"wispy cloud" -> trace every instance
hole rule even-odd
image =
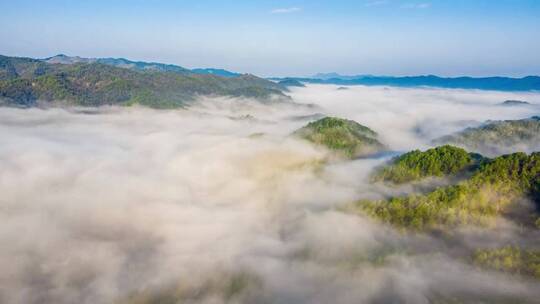
[[[270,11],[271,14],[284,14],[293,13],[301,11],[301,8],[297,7],[290,7],[288,8],[277,8]]]
[[[427,3],[408,3],[401,6],[402,8],[411,9],[425,9],[431,7],[431,3],[425,2]]]
[[[388,1],[386,0],[374,0],[376,1],[372,1],[365,3],[364,7],[365,6],[367,7],[380,6],[388,4]]]

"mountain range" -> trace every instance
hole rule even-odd
[[[225,77],[236,77],[242,75],[242,74],[221,69],[211,68],[204,68],[188,69],[177,65],[152,62],[133,61],[123,58],[87,58],[76,56],[69,56],[62,54],[42,59],[45,62],[55,64],[93,63],[99,63],[119,67],[140,70],[145,70],[162,71],[189,74],[193,73],[196,74],[207,74]]]
[[[124,59],[114,59],[110,58],[92,59],[61,55],[44,59],[0,56],[0,105],[21,106],[25,107],[39,105],[45,106],[66,105],[89,106],[112,105],[130,105],[137,104],[157,108],[170,108],[181,107],[201,96],[225,96],[255,98],[262,101],[285,100],[290,98],[283,93],[286,88],[274,82],[248,74],[232,76],[232,73],[223,70],[209,69],[193,71],[175,65],[147,62],[137,62]]]
[[[323,84],[346,85],[380,85],[402,87],[417,87],[422,86],[444,88],[469,89],[493,90],[506,91],[540,91],[540,76],[528,76],[520,78],[502,77],[441,77],[433,75],[407,76],[400,77],[388,76],[359,75],[353,76],[346,76],[335,73],[319,73],[310,78],[295,77],[279,78],[271,78],[278,81],[289,79],[293,79],[304,83]]]

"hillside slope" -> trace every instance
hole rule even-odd
[[[270,81],[248,74],[235,77],[223,77],[211,75],[188,74],[166,71],[157,71],[150,69],[144,71],[98,63],[51,64],[35,59],[0,56],[0,103],[18,106],[32,106],[39,103],[47,105],[65,104],[70,105],[92,106],[109,105],[126,105],[139,104],[159,108],[172,108],[182,106],[200,96],[206,96],[210,95],[254,98],[266,101],[277,99],[285,100],[289,98],[282,91],[282,87]]]
[[[469,153],[463,149],[449,145],[445,145],[424,151],[416,150],[403,154],[391,160],[390,163],[378,168],[372,177],[373,181],[381,181],[399,184],[416,181],[420,180],[427,177],[439,177],[455,175],[472,169],[482,161],[483,157],[477,154]]]
[[[527,151],[531,152],[540,150],[540,117],[535,116],[531,118],[516,120],[494,121],[489,121],[479,127],[469,128],[462,131],[435,139],[432,143],[439,144],[450,144],[459,146],[471,151],[477,152],[489,156],[493,156],[520,151]]]
[[[354,203],[351,210],[365,213],[384,222],[403,228],[415,230],[425,230],[446,228],[464,225],[492,225],[495,218],[504,214],[518,201],[526,197],[540,205],[540,151],[529,155],[519,152],[484,161],[474,172],[471,177],[454,185],[439,188],[426,194],[413,194],[402,197],[392,197],[386,200],[377,201],[363,200]],[[526,219],[521,219],[519,225],[534,225],[538,222],[539,214],[526,212]]]
[[[152,62],[134,61],[123,58],[87,58],[76,56],[69,56],[62,54],[58,55],[43,59],[46,63],[61,64],[90,63],[99,63],[117,67],[126,68],[144,71],[154,71],[171,72],[183,74],[195,74],[212,75],[226,77],[237,77],[243,74],[228,71],[223,69],[207,68],[201,68],[189,69],[177,65]]]

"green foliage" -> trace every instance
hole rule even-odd
[[[379,168],[375,173],[373,177],[373,181],[385,181],[399,184],[419,180],[426,177],[433,176],[439,177],[456,174],[472,167],[478,157],[469,153],[463,149],[455,147],[449,145],[445,145],[424,151],[416,150],[406,153],[393,159],[389,165]]]
[[[41,76],[35,79],[33,83],[34,88],[34,92],[39,96],[39,99],[50,100],[63,100],[70,99],[72,100],[76,98],[76,94],[71,89],[68,80],[64,74],[59,74],[55,75],[49,75]]]
[[[376,139],[377,135],[374,131],[354,121],[333,117],[326,117],[310,123],[304,127],[294,132],[295,135],[314,143],[328,148],[351,158],[359,155],[377,152],[385,147]]]
[[[13,105],[32,105],[37,100],[44,102],[54,102],[61,101],[83,106],[116,105],[127,105],[138,104],[158,108],[174,108],[183,106],[201,95],[229,96],[253,98],[264,100],[275,100],[274,95],[284,100],[289,98],[282,93],[282,87],[276,83],[250,75],[244,75],[236,77],[223,77],[211,75],[190,74],[159,70],[141,70],[117,67],[98,63],[49,64],[42,61],[26,58],[19,58],[0,56],[0,98]]]
[[[518,247],[510,246],[493,249],[481,249],[474,252],[473,259],[473,263],[478,266],[489,269],[501,271],[508,273],[514,274],[531,276],[540,279],[540,250],[526,250]]]
[[[540,174],[540,153],[533,153],[529,156],[524,153],[516,153],[508,155],[501,156],[483,163],[475,172],[472,177],[456,185],[439,188],[427,194],[417,194],[404,197],[394,197],[387,200],[377,201],[362,200],[355,203],[351,208],[355,212],[359,211],[396,226],[415,230],[432,229],[443,227],[450,227],[464,224],[483,225],[489,225],[496,216],[501,215],[512,202],[525,195],[536,197],[538,189],[537,187]]]
[[[436,139],[433,143],[440,144],[447,143],[464,147],[471,151],[482,153],[486,155],[496,155],[498,150],[505,147],[510,147],[518,145],[534,145],[540,142],[540,120],[537,116],[527,119],[499,121],[491,121],[479,127],[473,128],[469,128],[457,133]]]
[[[31,82],[29,80],[21,79],[9,79],[11,80],[0,81],[0,102],[2,99],[7,100],[8,104],[23,106],[29,106],[34,105],[35,97]],[[15,99],[18,102],[14,102]]]

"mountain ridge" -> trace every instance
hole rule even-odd
[[[528,76],[517,78],[499,76],[483,77],[472,77],[468,76],[454,77],[442,77],[434,75],[402,76],[375,76],[371,75],[343,76],[338,74],[331,73],[327,74],[317,74],[320,78],[304,78],[300,77],[270,78],[270,79],[278,81],[286,79],[293,79],[304,83],[319,84],[350,85],[357,85],[376,86],[378,85],[400,87],[432,87],[454,89],[475,89],[486,90],[509,91],[540,91],[540,76]],[[331,76],[337,76],[338,77],[324,78]]]
[[[185,73],[172,70],[164,70],[167,66],[161,66],[162,70],[146,67],[150,63],[128,68],[97,62],[75,62],[70,64],[48,63],[39,59],[19,57],[9,57],[0,55],[0,105],[19,106],[26,107],[40,105],[48,106],[65,105],[90,106],[113,105],[130,105],[137,104],[158,108],[172,108],[181,107],[201,96],[220,96],[253,98],[261,101],[290,100],[283,92],[285,88],[271,81],[249,74],[245,74],[235,77],[225,77],[209,74]],[[82,60],[73,57],[72,61]]]
[[[141,70],[151,70],[172,72],[188,74],[190,73],[199,74],[208,74],[225,77],[237,77],[243,75],[240,73],[232,72],[224,69],[212,68],[199,68],[189,69],[178,65],[154,62],[140,61],[135,61],[124,58],[115,58],[111,57],[101,58],[88,58],[76,56],[70,56],[63,54],[59,54],[57,55],[41,59],[45,62],[55,64],[93,63],[100,63],[120,67]]]

